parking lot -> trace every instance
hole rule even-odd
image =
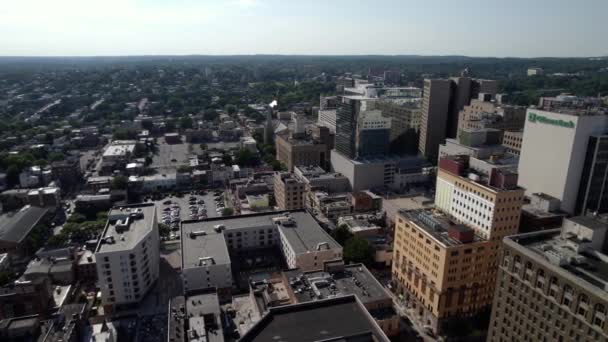
[[[158,150],[153,157],[153,161],[150,167],[158,170],[159,173],[175,172],[178,166],[190,163],[189,162],[188,158],[191,153],[190,150],[190,144],[185,143],[175,144],[167,144],[163,138],[158,138]]]
[[[212,190],[203,195],[187,193],[180,197],[172,196],[166,197],[160,200],[155,201],[157,209],[157,214],[159,222],[169,225],[172,229],[171,239],[176,239],[180,234],[179,229],[181,221],[188,220],[193,220],[216,217],[222,215],[217,210],[214,193]]]

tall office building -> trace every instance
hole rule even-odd
[[[415,316],[421,323],[440,333],[446,323],[455,317],[472,316],[489,309],[491,305],[497,269],[497,263],[502,238],[518,231],[521,207],[523,203],[523,189],[517,187],[516,174],[496,167],[480,167],[483,163],[473,165],[468,156],[454,156],[441,159],[439,165],[435,203],[437,210],[417,210],[400,212],[396,219],[393,267],[393,279],[399,292],[403,294],[409,306],[415,309]]]
[[[423,156],[430,160],[436,160],[440,145],[446,137],[447,127],[447,121],[450,99],[451,81],[443,79],[425,79],[424,84],[422,107],[420,121],[419,150]]]
[[[336,117],[336,125],[335,150],[350,159],[357,159],[372,155],[379,156],[388,153],[390,135],[391,119],[383,116],[381,111],[373,109],[373,104],[377,99],[359,95],[352,95],[348,96],[341,96],[339,102]]]
[[[365,104],[365,102],[359,101],[352,97],[342,96],[339,99],[336,114],[336,125],[335,148],[337,151],[349,158],[356,158],[356,127],[357,119],[361,106]]]
[[[357,157],[379,156],[387,154],[389,146],[391,129],[391,119],[383,116],[381,111],[377,110],[371,110],[360,113],[357,121],[356,152]]]
[[[594,191],[587,191],[590,178],[597,182],[601,174],[601,159],[604,153],[597,153],[604,145],[589,143],[592,136],[606,133],[608,126],[608,108],[602,106],[593,99],[567,96],[559,96],[555,98],[545,98],[541,99],[539,108],[531,108],[527,110],[527,118],[524,128],[519,167],[519,185],[526,189],[526,194],[543,193],[559,199],[561,203],[561,209],[570,214],[583,214],[582,210],[597,207],[601,200],[586,199],[586,196],[595,196]],[[588,152],[589,148],[597,150]]]
[[[587,149],[584,161],[575,212],[580,214],[595,213],[604,213],[608,212],[608,135],[594,135],[589,138]]]
[[[608,284],[605,270],[608,266],[607,244],[605,239],[608,228],[605,218],[584,216],[578,216],[564,220],[562,228],[512,236],[505,238],[499,269],[488,336],[488,342],[501,341],[608,341],[608,328],[607,319],[608,297],[606,291]]]
[[[419,148],[420,152],[427,158],[432,161],[436,160],[439,146],[446,137],[451,138],[455,138],[458,130],[459,114],[462,109],[470,103],[471,99],[478,98],[480,94],[484,93],[493,96],[496,94],[497,84],[494,80],[473,79],[466,76],[466,70],[461,77],[456,77],[448,79],[425,79],[421,120]]]

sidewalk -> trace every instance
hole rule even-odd
[[[407,308],[404,301],[400,299],[389,289],[386,291],[392,299],[395,309],[400,316],[408,320],[412,325],[408,327],[412,329],[419,334],[422,339],[426,342],[434,342],[442,339],[439,337],[432,337],[425,333],[423,328],[420,324],[416,317],[414,310]]]

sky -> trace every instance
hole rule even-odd
[[[383,0],[119,0],[0,0],[0,56],[81,56],[170,55],[300,54],[305,55],[452,55],[510,57],[580,57],[608,55],[608,0]]]

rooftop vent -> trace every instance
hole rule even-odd
[[[191,239],[197,239],[195,238],[199,236],[203,236],[207,235],[207,232],[205,231],[191,231],[189,235]]]
[[[328,242],[321,242],[317,244],[316,249],[317,251],[324,250],[329,250],[330,248],[330,246]]]
[[[212,257],[200,257],[199,260],[199,266],[207,266],[214,265],[216,264],[214,258]]]
[[[221,224],[218,224],[214,226],[214,230],[219,233],[220,232],[226,229],[225,225]]]

